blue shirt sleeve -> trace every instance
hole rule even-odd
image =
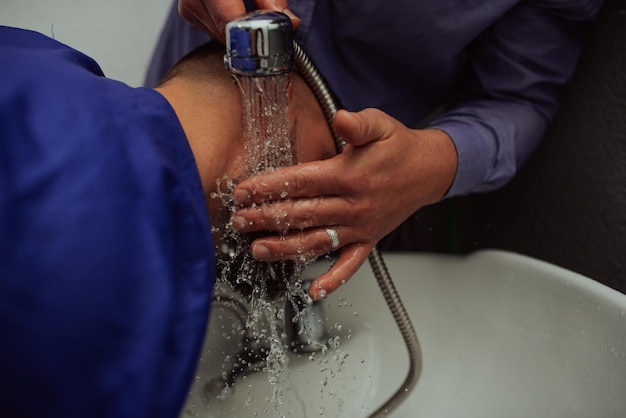
[[[194,160],[180,124],[166,100],[153,90],[135,89],[103,77],[96,63],[84,55],[38,33],[0,27],[0,221],[0,415],[19,417],[177,417],[184,402],[194,372],[205,329],[215,275],[208,213]]]
[[[493,190],[503,185],[511,179],[542,138],[558,107],[559,90],[573,75],[589,24],[597,14],[601,1],[557,1],[526,1],[518,3],[470,45],[467,52],[466,71],[455,99],[455,106],[429,125],[449,133],[454,142],[459,156],[457,175],[448,196]]]
[[[346,109],[356,111],[369,107],[379,108],[410,127],[418,127],[441,105],[452,108],[430,125],[445,131],[451,136],[459,156],[457,175],[448,196],[493,190],[510,180],[541,139],[557,107],[558,90],[572,75],[588,28],[599,10],[602,0],[488,0],[475,2],[428,0],[408,2],[387,2],[379,0],[304,0],[290,2],[292,9],[303,21],[296,37],[318,68]]]

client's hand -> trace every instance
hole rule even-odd
[[[225,41],[225,27],[228,22],[244,15],[246,11],[244,4],[242,0],[179,0],[178,7],[180,15],[193,26],[202,30],[208,34],[214,39],[224,43]],[[297,29],[300,23],[300,19],[293,14],[288,8],[287,0],[255,0],[256,5],[260,9],[270,10],[282,12],[286,14],[291,18],[294,29]]]
[[[309,290],[312,297],[317,299],[335,290],[355,273],[378,241],[421,207],[438,201],[445,195],[453,180],[456,172],[457,158],[454,146],[447,134],[436,129],[412,130],[379,110],[367,109],[357,113],[338,111],[334,122],[336,131],[347,143],[344,152],[328,160],[312,162],[286,168],[243,181],[235,190],[235,201],[243,207],[232,216],[233,226],[242,232],[277,230],[303,231],[258,239],[252,243],[252,256],[260,260],[299,259],[303,254],[321,255],[333,250],[333,232],[327,232],[327,228],[335,229],[338,240],[335,247],[340,249],[339,258],[329,271],[316,279]]]

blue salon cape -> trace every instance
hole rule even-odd
[[[0,416],[15,418],[176,417],[181,410],[193,376],[206,324],[215,276],[213,250],[207,209],[195,162],[180,124],[166,100],[152,89],[135,89],[104,77],[94,60],[41,34],[0,26]]]

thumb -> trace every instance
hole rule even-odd
[[[395,120],[383,112],[377,109],[370,108],[357,112],[349,112],[345,110],[339,110],[336,115],[334,121],[334,126],[337,134],[349,144],[356,146],[361,146],[373,142],[386,139],[391,136],[394,130]]]

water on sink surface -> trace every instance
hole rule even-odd
[[[364,411],[369,391],[364,389],[376,383],[378,362],[374,361],[376,348],[368,325],[359,321],[352,303],[342,297],[327,301],[328,319],[335,317],[346,318],[342,322],[330,322],[327,348],[315,353],[288,353],[289,370],[276,385],[269,384],[267,372],[253,373],[239,378],[231,391],[209,393],[206,388],[208,382],[226,372],[232,360],[232,354],[242,348],[236,341],[241,331],[224,325],[239,321],[226,310],[214,311],[202,356],[197,371],[197,377],[192,386],[182,417],[299,417],[352,417],[355,410]],[[276,390],[280,391],[280,397],[275,396]]]
[[[387,265],[415,326],[423,349],[424,365],[422,376],[413,394],[390,418],[522,418],[533,416],[564,418],[579,417],[623,418],[626,414],[626,317],[626,296],[581,276],[538,261],[504,252],[484,251],[466,257],[433,255],[385,255]],[[286,416],[365,418],[396,390],[407,372],[408,358],[403,343],[368,266],[364,266],[352,280],[324,301],[332,338],[339,337],[339,352],[329,349],[325,357],[319,353],[311,360],[305,355],[290,354],[289,377],[285,398]],[[251,417],[275,417],[275,410],[265,401],[271,392],[262,373],[238,382],[232,400],[218,406],[214,416]],[[193,388],[190,399],[195,399],[195,416],[210,416]],[[198,374],[202,379],[216,372],[209,362],[202,364]],[[334,361],[336,352],[343,356]]]

